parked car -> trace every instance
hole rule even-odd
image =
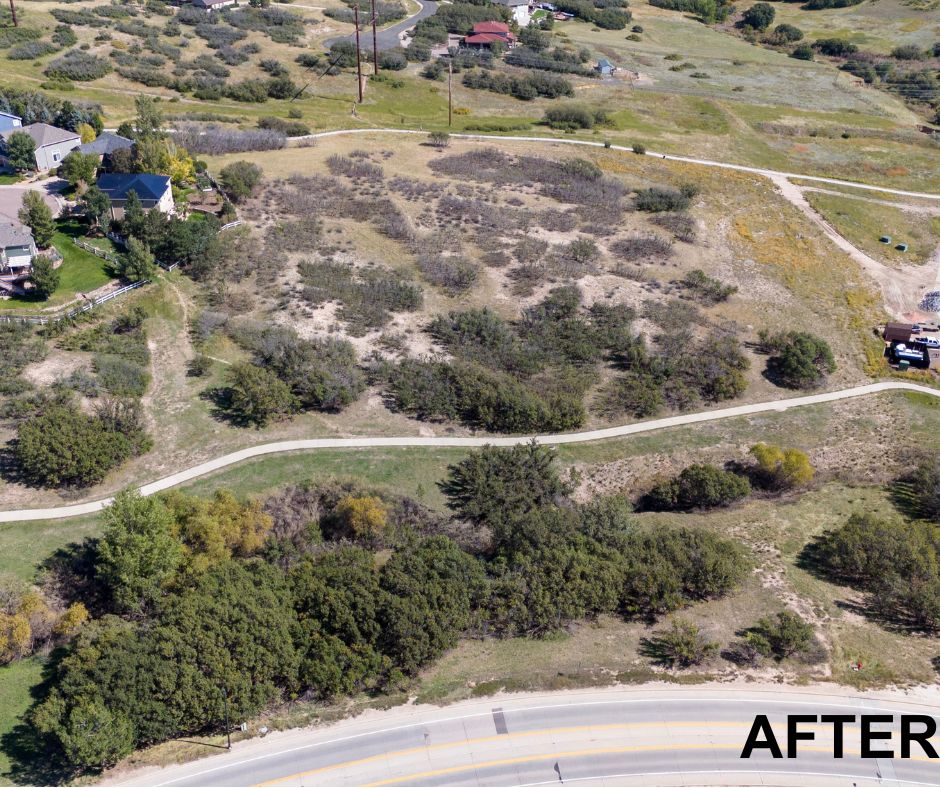
[[[918,324],[913,324],[911,329],[911,333],[916,334],[921,332],[922,330],[921,326]]]
[[[940,339],[933,337],[924,336],[916,338],[913,342],[916,345],[921,345],[933,348],[940,348]]]

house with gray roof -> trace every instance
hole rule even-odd
[[[104,158],[109,156],[118,150],[134,148],[135,142],[132,140],[115,133],[104,131],[95,140],[80,145],[77,149],[81,154],[92,154],[100,156]]]
[[[77,133],[58,128],[44,123],[35,123],[1,132],[0,137],[5,148],[6,140],[15,132],[25,132],[33,138],[35,145],[35,155],[37,171],[44,172],[57,167],[67,154],[81,145],[81,138]]]
[[[613,74],[618,69],[610,60],[603,58],[598,60],[595,70],[603,76],[608,76]]]
[[[3,220],[0,223],[0,278],[7,281],[12,281],[24,278],[29,275],[33,259],[38,254],[34,239],[30,230],[18,222]]]

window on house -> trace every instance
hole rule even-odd
[[[61,158],[60,153],[56,152],[54,152],[52,158],[54,162],[58,162]]]

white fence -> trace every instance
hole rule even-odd
[[[98,298],[92,299],[81,305],[57,314],[43,315],[20,315],[0,314],[0,321],[5,323],[16,322],[37,325],[44,325],[73,318],[82,313],[87,312],[102,304],[149,283],[149,280],[142,280],[127,285]]]
[[[80,248],[93,254],[114,264],[118,262],[117,257],[111,252],[96,246],[79,238],[73,238],[73,243]]]

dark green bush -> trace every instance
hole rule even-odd
[[[654,511],[683,511],[699,508],[711,508],[727,506],[750,495],[750,484],[746,478],[735,473],[729,472],[708,464],[694,464],[684,469],[676,477],[659,483],[650,490],[644,498],[644,506]]]

